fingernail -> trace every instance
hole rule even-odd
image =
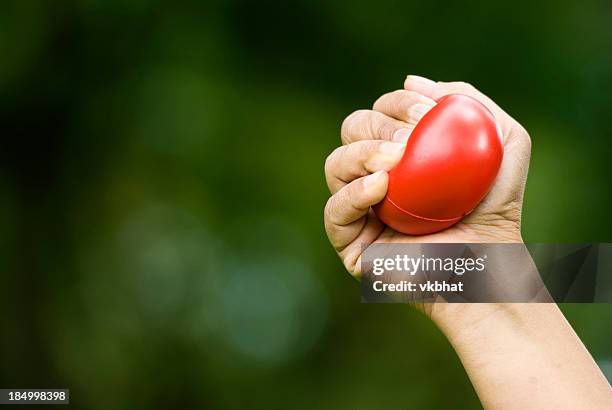
[[[425,104],[419,103],[418,103],[414,105],[409,109],[409,118],[414,120],[417,121],[421,119],[431,108],[431,107]]]
[[[392,142],[384,142],[380,145],[379,149],[381,153],[389,155],[398,156],[404,151],[405,145],[404,143]]]
[[[428,85],[435,84],[435,82],[431,80],[420,76],[414,75],[408,75],[407,78],[408,79],[415,82]]]
[[[411,131],[410,129],[406,128],[403,128],[396,130],[393,136],[393,141],[401,143],[406,143],[409,138]]]
[[[378,183],[385,172],[386,171],[378,171],[368,176],[364,179],[364,187],[368,187],[376,185]]]

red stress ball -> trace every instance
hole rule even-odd
[[[436,232],[452,226],[473,210],[489,191],[497,175],[503,156],[502,136],[492,113],[480,102],[466,95],[452,94],[440,98],[436,105],[418,122],[409,139],[402,158],[396,167],[390,171],[387,195],[374,209],[379,218],[390,227],[405,234],[418,235]]]

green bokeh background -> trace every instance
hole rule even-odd
[[[150,0],[4,1],[0,7],[0,115],[4,137],[0,155],[0,255],[2,262],[0,293],[0,387],[70,387],[74,409],[398,408],[475,408],[480,404],[450,344],[425,317],[405,306],[360,305],[359,285],[348,276],[325,238],[321,212],[328,195],[323,178],[324,159],[338,144],[341,119],[355,109],[368,108],[380,94],[401,87],[405,74],[414,73],[437,80],[467,80],[489,95],[528,129],[534,144],[524,210],[524,239],[543,242],[612,241],[612,131],[612,4],[608,1],[430,1],[162,2]],[[610,305],[566,305],[562,309],[609,378],[612,374],[612,330]]]

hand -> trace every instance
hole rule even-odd
[[[416,243],[522,242],[520,231],[522,202],[530,155],[530,140],[526,131],[492,101],[469,84],[436,82],[415,76],[408,76],[403,89],[386,94],[376,101],[372,110],[359,110],[348,116],[342,124],[342,145],[329,156],[325,165],[326,179],[332,194],[325,207],[325,225],[328,236],[347,269],[353,276],[360,276],[360,261],[363,248],[375,242]],[[555,303],[507,304],[434,303],[427,313],[454,347],[484,407],[500,409],[547,408],[612,408],[612,391],[609,384]],[[400,160],[405,143],[415,125],[440,97],[453,93],[465,94],[477,99],[489,108],[501,127],[504,147],[504,158],[492,189],[476,209],[459,223],[448,229],[431,235],[417,236],[404,235],[385,226],[369,208],[383,199],[387,190],[388,172]]]
[[[349,115],[342,124],[341,135],[343,145],[332,152],[326,160],[325,169],[326,180],[332,194],[325,208],[325,226],[329,238],[348,271],[354,276],[359,277],[362,249],[373,243],[427,243],[522,242],[520,230],[522,203],[530,156],[530,139],[524,128],[486,96],[469,84],[460,82],[435,82],[418,76],[408,76],[402,89],[385,94],[374,103],[373,110],[358,110]],[[455,93],[464,94],[479,100],[493,113],[502,130],[504,149],[504,156],[496,181],[487,196],[471,214],[449,229],[429,235],[413,236],[402,234],[384,225],[376,216],[370,207],[381,201],[387,192],[388,173],[401,158],[405,144],[416,124],[441,96]]]

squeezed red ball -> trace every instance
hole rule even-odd
[[[480,102],[466,95],[452,94],[440,98],[436,105],[420,120],[408,140],[404,155],[396,167],[389,172],[388,192],[383,201],[375,206],[375,212],[382,221],[393,229],[406,234],[419,235],[436,232],[452,226],[473,210],[489,191],[497,175],[503,156],[502,136],[492,113]]]

